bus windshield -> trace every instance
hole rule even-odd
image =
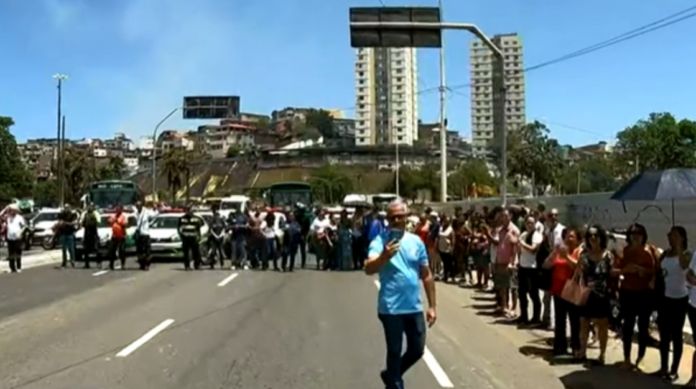
[[[111,208],[117,205],[124,206],[135,205],[138,200],[138,194],[137,190],[129,189],[98,189],[90,191],[90,201],[98,208],[104,209],[105,208]]]

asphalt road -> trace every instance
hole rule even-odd
[[[19,274],[0,274],[0,389],[153,388],[337,389],[382,388],[378,374],[384,363],[384,342],[375,307],[377,291],[374,279],[361,273],[303,270],[290,273],[208,270],[186,273],[176,263],[154,266],[150,272],[118,271],[94,275],[95,271],[79,270],[56,270],[49,266],[31,269]],[[439,321],[429,333],[427,355],[405,377],[407,387],[421,389],[440,388],[559,389],[563,386],[552,370],[519,354],[515,346],[463,305],[454,286],[442,286],[439,290]]]

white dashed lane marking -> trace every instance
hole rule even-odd
[[[152,339],[158,334],[163,331],[168,327],[176,321],[173,319],[167,319],[141,337],[119,352],[115,357],[127,357],[139,348]]]
[[[426,345],[424,353],[423,359],[440,386],[444,388],[454,388],[454,385],[444,370],[431,352]],[[381,285],[379,280],[374,280],[374,283],[379,290]]]

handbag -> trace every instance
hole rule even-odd
[[[565,283],[565,284],[561,294],[561,298],[577,306],[582,306],[586,305],[588,300],[591,289],[584,285],[583,278],[578,273]]]

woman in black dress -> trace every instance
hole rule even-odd
[[[596,362],[602,366],[605,362],[605,356],[608,338],[609,320],[611,313],[609,283],[611,270],[613,262],[613,256],[607,248],[608,238],[605,230],[600,225],[594,225],[587,230],[585,236],[585,248],[579,256],[577,269],[580,273],[583,283],[591,290],[586,305],[580,308],[580,358],[585,359],[591,322],[596,327],[600,345],[600,354]]]

